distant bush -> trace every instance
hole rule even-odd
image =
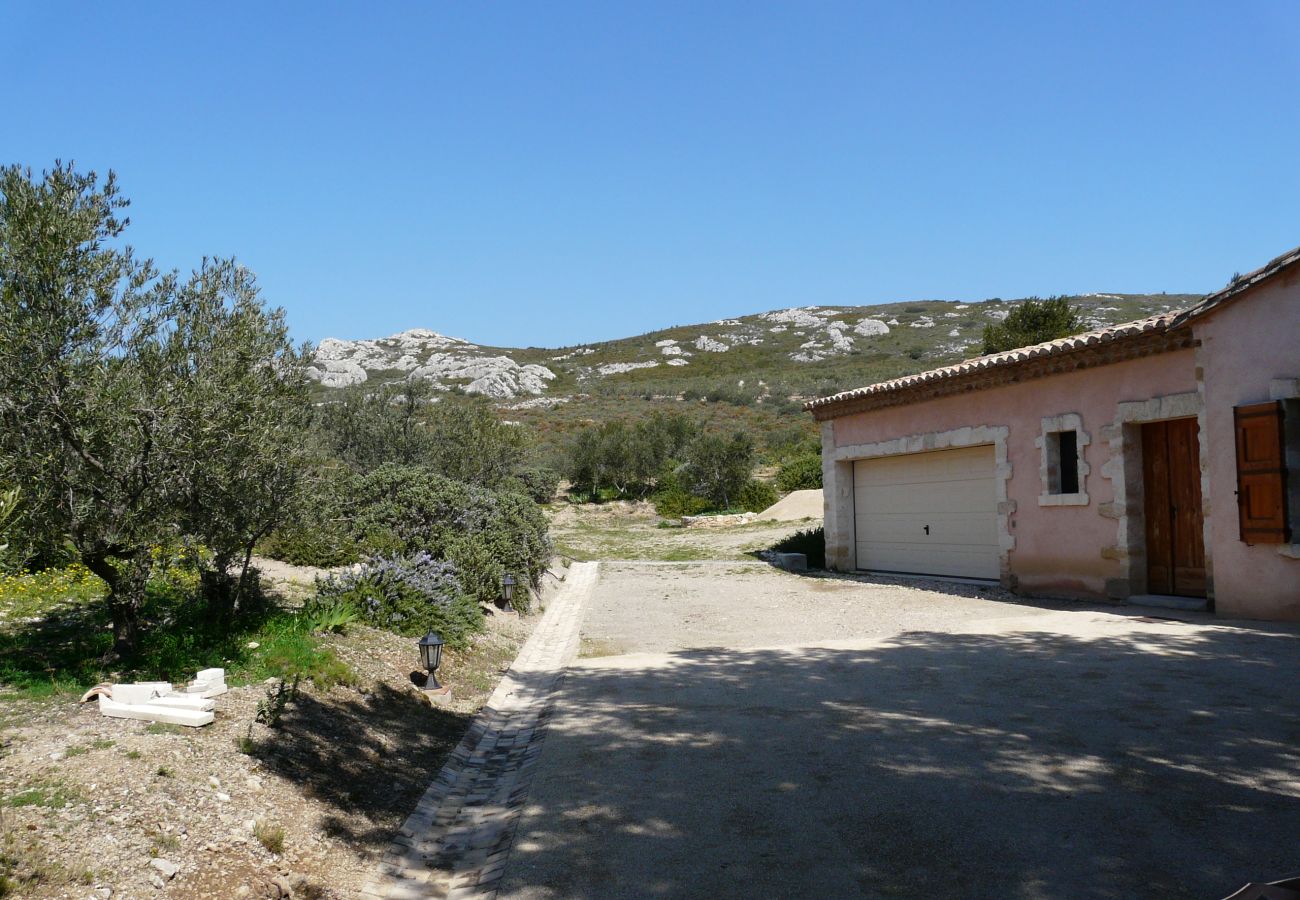
[[[743,431],[737,431],[728,437],[715,434],[704,434],[691,443],[687,449],[682,473],[683,483],[691,493],[707,498],[715,508],[726,509],[739,500],[740,493],[750,481],[755,459],[755,449],[751,437]]]
[[[599,496],[603,489],[613,488],[618,496],[643,497],[658,490],[658,479],[673,460],[680,459],[699,433],[699,425],[684,415],[656,412],[645,418],[634,422],[616,420],[583,428],[569,443],[566,472],[575,494]]]
[[[503,483],[504,488],[527,494],[531,499],[540,504],[549,504],[556,496],[560,475],[555,470],[540,466],[529,466],[516,469],[512,476]]]
[[[783,463],[777,473],[776,482],[780,490],[787,492],[810,489],[821,489],[823,485],[821,453],[805,453],[790,459]]]
[[[802,530],[780,541],[771,548],[775,552],[805,554],[810,568],[822,569],[826,567],[824,527],[817,528]]]
[[[325,609],[337,604],[354,609],[359,620],[374,627],[409,636],[418,636],[432,629],[452,646],[464,646],[471,634],[481,629],[484,616],[477,601],[463,590],[456,566],[434,559],[428,552],[402,557],[371,557],[358,569],[317,580],[318,604]]]
[[[742,381],[729,381],[717,383],[703,388],[697,387],[688,388],[682,392],[682,399],[687,401],[702,400],[712,403],[726,403],[738,406],[752,406],[758,402],[760,395],[760,387],[755,383],[747,386]]]
[[[762,512],[777,502],[779,498],[776,488],[767,482],[752,478],[740,491],[735,502],[736,506],[746,511],[753,512]]]

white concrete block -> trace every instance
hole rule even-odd
[[[112,699],[116,702],[126,704],[137,704],[146,703],[153,699],[172,692],[172,684],[164,682],[144,682],[140,683],[115,684],[112,689]]]
[[[128,704],[116,702],[101,695],[98,700],[101,714],[110,717],[124,718],[180,725],[190,727],[197,727],[209,724],[214,721],[214,712],[163,706],[152,704]]]
[[[226,689],[225,680],[218,680],[214,681],[194,681],[185,688],[184,693],[200,695],[206,695],[215,690],[219,693],[224,693]]]
[[[149,700],[147,705],[165,706],[175,708],[191,709],[203,711],[209,711],[215,708],[214,700],[195,695],[168,695]]]

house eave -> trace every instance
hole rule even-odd
[[[1151,331],[1059,352],[1021,359],[1013,359],[1000,364],[926,380],[923,373],[914,383],[894,386],[874,392],[869,389],[838,398],[833,397],[811,402],[805,407],[819,422],[857,413],[921,402],[1062,374],[1195,347],[1200,345],[1189,326],[1167,330]]]

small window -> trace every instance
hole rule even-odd
[[[1087,506],[1089,502],[1086,483],[1090,468],[1086,461],[1086,448],[1090,442],[1090,436],[1084,431],[1082,417],[1077,413],[1064,413],[1042,418],[1040,436],[1034,440],[1041,452],[1040,463],[1041,491],[1038,498],[1039,505],[1052,507]]]
[[[1080,493],[1078,464],[1079,460],[1077,431],[1071,430],[1048,433],[1047,438],[1049,481],[1049,493],[1054,494],[1066,494],[1071,495]]]

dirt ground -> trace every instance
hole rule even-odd
[[[360,676],[357,686],[318,690],[305,683],[277,729],[254,723],[258,701],[265,699],[269,685],[243,685],[218,698],[215,723],[198,730],[101,717],[94,704],[79,705],[74,698],[35,702],[8,698],[0,706],[0,807],[5,843],[0,852],[21,861],[20,870],[45,873],[43,881],[24,888],[23,897],[136,897],[160,895],[195,898],[274,897],[351,897],[371,876],[380,854],[427,786],[529,634],[538,617],[500,613],[465,652],[447,652],[438,676],[454,690],[448,706],[432,708],[410,683],[416,655],[412,640],[358,625],[327,641]],[[314,571],[269,567],[275,580],[309,584]]]
[[[1300,629],[1185,614],[1161,619],[1130,608],[1020,602],[997,593],[933,584],[799,577],[752,565],[606,564],[583,625],[587,657],[568,669],[499,895],[512,898],[699,896],[928,896],[1045,898],[1224,897],[1248,881],[1280,878],[1297,871],[1300,821]]]
[[[551,511],[551,533],[558,552],[574,559],[687,561],[702,560],[752,560],[757,552],[768,548],[777,541],[800,530],[821,525],[819,517],[790,522],[757,522],[745,526],[721,528],[662,527],[651,503],[616,502],[560,506]]]

